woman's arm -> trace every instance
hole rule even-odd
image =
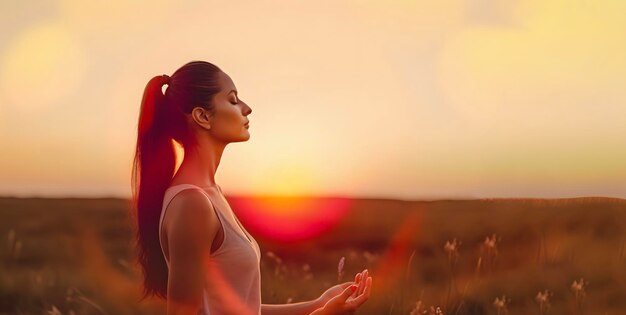
[[[209,200],[201,192],[194,190],[185,190],[173,198],[166,213],[169,218],[166,228],[169,259],[170,263],[167,296],[167,315],[196,315],[201,305],[205,278],[206,274],[205,267],[210,254],[209,249],[219,228],[218,219]]]
[[[318,299],[314,300],[287,304],[261,304],[261,315],[308,315],[317,309],[323,307],[322,301]]]
[[[315,300],[290,304],[282,304],[274,305],[262,304],[261,311],[262,315],[314,315],[330,313],[330,309],[325,308],[327,302],[338,299],[340,296],[348,294],[345,298],[340,300],[345,301],[350,297],[355,298],[359,297],[358,303],[355,303],[355,309],[369,297],[369,286],[372,285],[367,269],[362,272],[355,274],[355,282],[345,282],[334,286],[328,289],[319,297]],[[356,286],[354,290],[349,289],[352,285]],[[366,291],[367,297],[360,296]],[[362,279],[370,279],[366,281]],[[338,302],[332,303],[337,304]]]

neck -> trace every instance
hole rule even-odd
[[[215,175],[225,148],[226,144],[217,141],[211,137],[202,137],[198,142],[197,146],[185,151],[183,160],[180,167],[176,173],[172,182],[179,181],[185,183],[192,183],[199,186],[212,186],[216,185],[215,179]]]

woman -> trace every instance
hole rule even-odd
[[[171,75],[156,76],[149,81],[144,91],[138,125],[138,135],[132,175],[133,207],[135,211],[138,258],[144,277],[144,298],[151,295],[167,299],[167,314],[256,315],[308,314],[319,315],[352,313],[369,298],[372,279],[365,270],[355,276],[355,281],[336,285],[328,289],[315,300],[297,303],[276,305],[260,304],[260,250],[256,241],[243,227],[230,207],[214,177],[225,147],[228,143],[247,141],[250,136],[248,129],[248,116],[253,110],[240,99],[231,78],[212,63],[192,60]],[[184,147],[184,159],[175,173],[176,155],[172,139]]]

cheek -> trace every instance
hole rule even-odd
[[[238,130],[242,125],[240,114],[234,105],[231,104],[232,108],[225,108],[218,113],[219,117],[217,123],[221,130]]]
[[[235,106],[232,106],[225,114],[225,119],[226,123],[228,123],[230,128],[236,129],[241,125],[241,121],[240,114],[238,110]]]

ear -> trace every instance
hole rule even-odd
[[[211,127],[212,120],[213,116],[212,113],[205,109],[201,107],[198,106],[192,109],[191,115],[192,119],[201,127],[206,129],[210,129]]]

